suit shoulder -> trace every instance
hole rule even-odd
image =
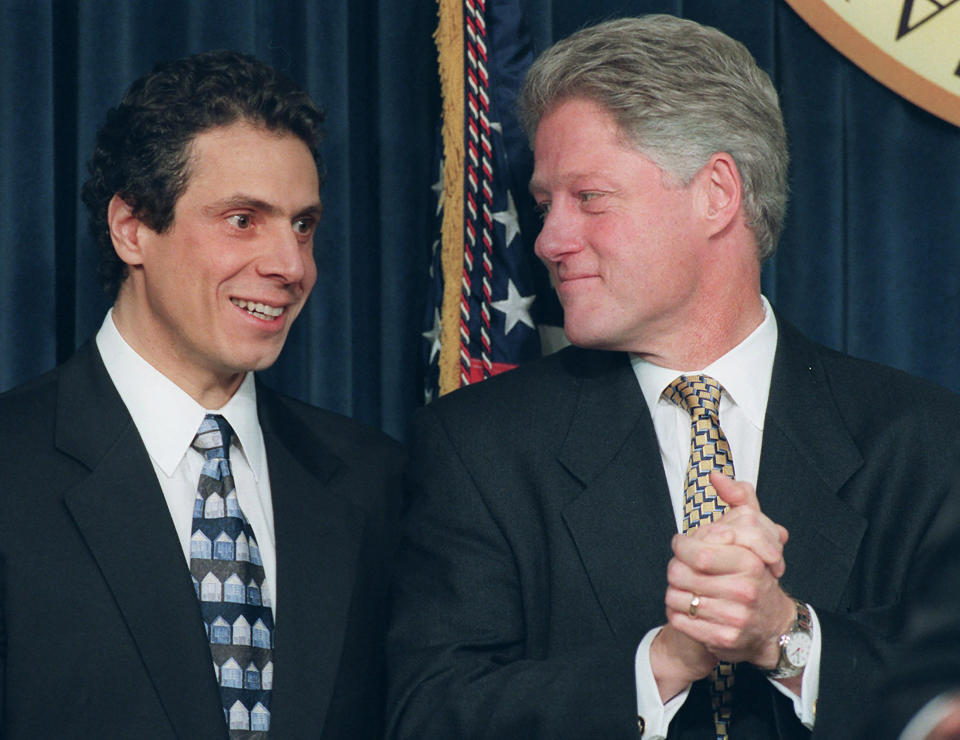
[[[855,357],[821,346],[820,351],[822,363],[837,399],[849,398],[894,408],[903,405],[927,409],[930,404],[960,412],[960,395],[937,383],[899,369],[873,361]]]
[[[589,350],[573,346],[569,346],[554,353],[473,385],[462,387],[432,402],[429,407],[442,415],[450,413],[469,413],[492,408],[502,411],[513,409],[526,414],[536,413],[539,408],[553,406],[558,400],[575,390],[583,379],[604,374],[613,368],[628,362],[624,353]]]
[[[17,408],[19,404],[34,402],[45,394],[54,394],[59,371],[59,367],[40,375],[32,378],[0,394],[0,404],[4,408]]]
[[[295,422],[301,424],[339,456],[345,459],[378,456],[386,464],[393,462],[399,465],[403,458],[403,449],[400,443],[379,429],[341,414],[317,407],[273,390],[260,384],[257,391],[261,399],[261,412],[278,415],[282,423]]]
[[[838,407],[849,417],[900,419],[904,420],[933,412],[941,416],[960,412],[960,396],[948,389],[931,381],[890,366],[853,356],[812,341],[789,323],[778,317],[779,338],[774,373],[784,380],[800,381],[805,375],[817,383],[824,383]]]
[[[0,431],[33,426],[46,420],[53,421],[57,392],[58,370],[55,369],[0,394]]]

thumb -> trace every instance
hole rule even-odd
[[[760,510],[758,499],[754,487],[749,483],[737,481],[717,471],[712,471],[710,475],[710,482],[714,487],[719,497],[730,507],[748,506]]]

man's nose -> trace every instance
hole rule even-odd
[[[560,208],[553,207],[545,216],[540,232],[535,242],[535,253],[543,262],[556,262],[564,255],[579,249],[581,242],[575,219]]]
[[[308,270],[308,263],[312,263],[313,257],[313,244],[312,239],[305,243],[300,236],[295,233],[290,224],[276,228],[269,236],[258,266],[259,272],[265,276],[274,276],[280,278],[285,283],[295,283],[301,281]]]

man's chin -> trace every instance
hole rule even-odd
[[[564,332],[568,341],[572,344],[585,349],[607,350],[616,349],[614,345],[606,335],[596,329],[596,327],[588,326],[586,327],[568,323],[564,327]]]
[[[262,371],[267,369],[276,363],[282,349],[282,345],[280,348],[263,351],[253,352],[245,356],[235,357],[231,365],[231,370],[236,373],[242,373]]]

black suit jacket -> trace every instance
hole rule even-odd
[[[410,490],[388,652],[391,666],[390,732],[395,737],[637,738],[634,651],[645,632],[664,622],[665,573],[675,524],[651,418],[626,355],[569,348],[546,359],[450,395],[428,406],[415,420],[411,442]],[[814,606],[821,620],[823,651],[816,731],[829,739],[852,734],[850,718],[896,634],[916,555],[924,549],[931,522],[947,500],[956,499],[960,486],[953,471],[960,453],[955,424],[960,404],[953,394],[893,370],[844,356],[813,344],[781,320],[762,445],[757,492],[764,512],[790,530],[783,589]],[[805,737],[790,702],[750,665],[738,666],[732,737]],[[712,724],[705,682],[698,682],[671,726],[670,737],[712,738]]]
[[[910,720],[929,702],[939,696],[960,696],[960,579],[957,575],[960,570],[960,501],[953,501],[952,506],[943,510],[932,526],[928,545],[920,555],[917,564],[918,577],[910,595],[914,607],[908,616],[904,629],[904,644],[894,657],[886,676],[872,702],[864,702],[864,738],[872,740],[897,738]]]
[[[63,366],[35,382],[0,397],[0,661],[3,692],[1,735],[10,739],[51,737],[226,738],[227,733],[207,641],[187,565],[147,452],[95,349],[90,345]],[[268,457],[277,542],[278,599],[271,737],[375,738],[382,732],[383,650],[387,569],[393,557],[401,459],[397,445],[385,436],[339,416],[308,407],[258,386],[258,411]]]

